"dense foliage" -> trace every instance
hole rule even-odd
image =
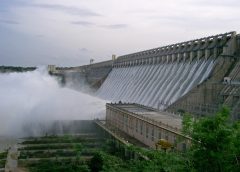
[[[75,161],[65,162],[60,160],[56,161],[45,160],[41,160],[41,161],[33,166],[30,167],[30,171],[35,172],[90,172],[89,168],[88,168],[87,164],[83,163],[84,162]]]
[[[6,150],[5,152],[0,152],[0,159],[6,159],[7,155],[7,154]]]
[[[210,117],[201,118],[195,121],[189,118],[186,118],[184,126],[184,131],[190,135],[193,139],[192,146],[189,152],[189,159],[192,163],[193,167],[196,171],[240,171],[239,161],[240,159],[240,122],[232,122],[230,119],[230,112],[228,108],[224,107],[223,109],[214,116]]]
[[[0,152],[0,168],[4,168],[5,166],[6,161],[7,157],[7,152]]]

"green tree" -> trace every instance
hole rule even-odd
[[[235,128],[232,126],[236,125],[231,122],[229,117],[230,113],[229,108],[224,107],[214,116],[210,117],[206,117],[193,121],[188,118],[183,124],[183,128],[185,133],[189,133],[193,140],[190,152],[190,160],[192,161],[194,168],[198,171],[211,171],[215,172],[222,171],[233,171],[237,168],[236,164],[236,160],[239,154],[237,153],[235,148],[239,143],[239,127],[236,126]]]
[[[90,162],[90,165],[89,165],[92,172],[98,172],[102,170],[103,168],[103,158],[101,153],[99,152],[97,152],[93,157]]]
[[[191,135],[193,128],[193,117],[189,114],[184,114],[182,122],[182,127],[183,125],[182,132],[186,135]]]

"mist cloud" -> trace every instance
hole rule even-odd
[[[104,28],[111,29],[120,29],[128,27],[128,25],[126,24],[114,24],[112,25],[105,25],[101,26]]]
[[[0,93],[1,97],[0,102],[0,135],[9,135],[20,136],[23,134],[22,127],[27,123],[58,120],[76,120],[93,119],[99,117],[100,113],[103,115],[105,107],[105,102],[99,99],[83,93],[67,88],[61,88],[56,79],[47,74],[46,70],[40,69],[32,72],[18,73],[0,74]]]

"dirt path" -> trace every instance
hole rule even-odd
[[[5,168],[5,172],[18,172],[17,165],[18,167],[18,155],[17,146],[15,145],[16,146],[12,146],[8,152],[7,160]]]

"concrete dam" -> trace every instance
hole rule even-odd
[[[133,102],[160,109],[164,109],[184,95],[190,90],[197,85],[201,83],[208,77],[214,65],[214,60],[211,59],[207,60],[201,59],[203,60],[197,60],[182,62],[172,62],[165,64],[164,63],[143,65],[131,67],[127,67],[113,68],[113,69],[97,93],[101,98],[109,100],[115,102],[121,101],[126,102]]]
[[[188,112],[197,115],[208,115],[216,112],[221,105],[226,104],[232,109],[232,115],[234,119],[240,118],[240,64],[239,60],[240,40],[240,36],[234,32],[221,34],[202,38],[188,41],[126,55],[120,56],[109,61],[82,66],[67,68],[56,68],[54,67],[50,70],[53,74],[63,76],[65,82],[76,80],[76,75],[80,80],[84,80],[88,85],[96,90],[95,95],[112,102],[136,103],[167,111],[178,113]]]

